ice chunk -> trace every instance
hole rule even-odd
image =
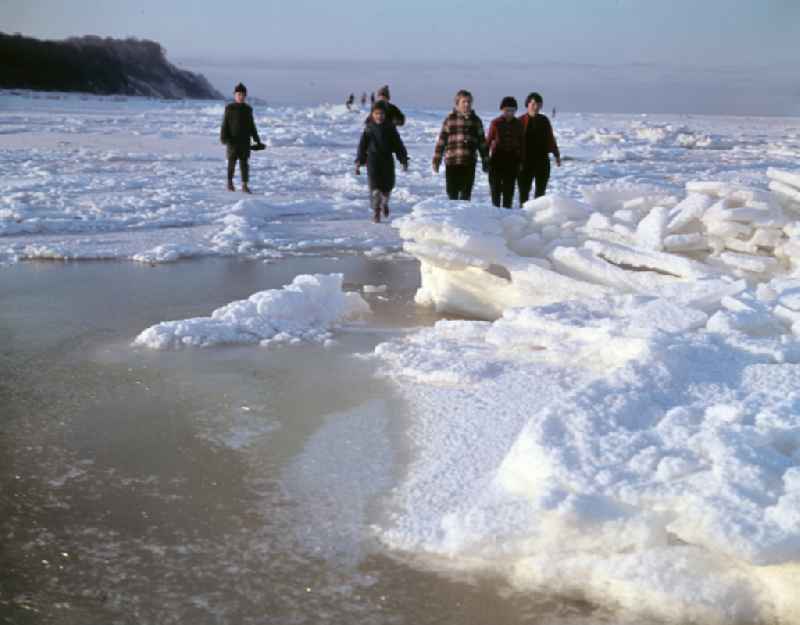
[[[560,224],[566,221],[577,220],[583,221],[589,216],[591,209],[582,203],[566,197],[557,195],[545,195],[527,202],[524,207],[525,212],[533,212],[533,220],[536,224],[543,225]]]
[[[667,229],[669,233],[676,233],[680,231],[692,222],[701,218],[713,202],[709,195],[697,193],[691,193],[670,211]]]
[[[639,223],[636,233],[636,240],[638,245],[647,249],[659,251],[663,249],[663,241],[665,234],[668,215],[668,210],[664,207],[654,207],[646,217]]]
[[[133,345],[157,349],[175,349],[188,346],[205,347],[222,344],[252,344],[271,339],[302,340],[322,342],[330,337],[327,331],[345,319],[369,313],[369,306],[358,293],[342,293],[342,274],[296,276],[292,283],[283,288],[258,292],[246,300],[235,301],[213,311],[210,317],[163,322],[146,329],[134,339]]]
[[[661,273],[688,278],[697,278],[712,275],[716,273],[711,267],[684,257],[616,244],[593,241],[587,241],[584,246],[598,255],[618,265],[657,271]]]
[[[685,252],[705,250],[709,248],[708,238],[703,233],[690,233],[688,234],[675,234],[664,237],[663,248],[667,251],[672,253],[679,252]]]
[[[777,260],[773,257],[761,256],[731,252],[724,252],[718,256],[721,261],[730,266],[745,271],[755,273],[764,273],[772,271],[778,268],[779,264]]]
[[[786,171],[771,167],[767,168],[767,175],[771,180],[780,182],[790,187],[800,190],[800,173]]]

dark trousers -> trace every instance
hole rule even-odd
[[[240,163],[240,171],[242,182],[247,184],[249,180],[249,157],[242,154],[228,155],[227,166],[227,177],[229,182],[233,181],[237,159]]]
[[[547,158],[524,164],[519,174],[519,183],[520,205],[521,206],[528,201],[533,182],[535,182],[535,188],[534,199],[544,195],[546,190],[550,175],[550,163],[549,158]]]
[[[519,170],[519,165],[518,161],[512,160],[503,160],[495,158],[490,162],[489,177],[489,181],[493,206],[501,206],[501,197],[502,199],[502,206],[506,208],[511,208]]]
[[[447,194],[450,200],[470,200],[475,177],[475,163],[467,165],[447,165],[445,173]]]

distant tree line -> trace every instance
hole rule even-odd
[[[100,94],[117,94],[175,98],[218,98],[222,97],[202,75],[179,69],[167,61],[164,49],[155,41],[130,38],[124,40],[94,36],[75,37],[60,41],[45,41],[23,36],[0,33],[0,88],[86,92]]]

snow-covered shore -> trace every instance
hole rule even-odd
[[[440,113],[408,110],[409,122],[401,131],[413,159],[409,175],[400,175],[393,202],[394,228],[367,222],[366,181],[352,174],[353,153],[363,116],[339,107],[256,109],[257,121],[271,149],[253,158],[255,196],[246,198],[220,191],[224,164],[216,136],[222,105],[2,95],[0,173],[0,263],[39,259],[111,258],[155,263],[218,255],[264,260],[323,249],[390,257],[403,249],[422,263],[418,303],[473,319],[448,321],[382,342],[370,356],[407,406],[410,463],[385,500],[385,515],[372,530],[389,549],[440,569],[499,572],[520,589],[561,593],[678,623],[795,623],[800,617],[794,589],[800,581],[800,177],[800,119],[560,115],[555,124],[566,165],[554,173],[549,195],[513,212],[489,206],[482,177],[471,205],[442,199],[442,180],[428,171]],[[136,343],[153,347],[325,339],[342,318],[365,309],[360,296],[342,293],[341,276],[304,276],[294,284],[230,304],[203,318],[159,324],[141,334]]]

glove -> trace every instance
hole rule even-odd
[[[482,162],[482,170],[485,174],[486,173],[489,171],[489,165],[487,161],[485,160],[483,161]]]
[[[266,145],[262,143],[258,143],[250,146],[251,151],[260,151],[265,149]]]

